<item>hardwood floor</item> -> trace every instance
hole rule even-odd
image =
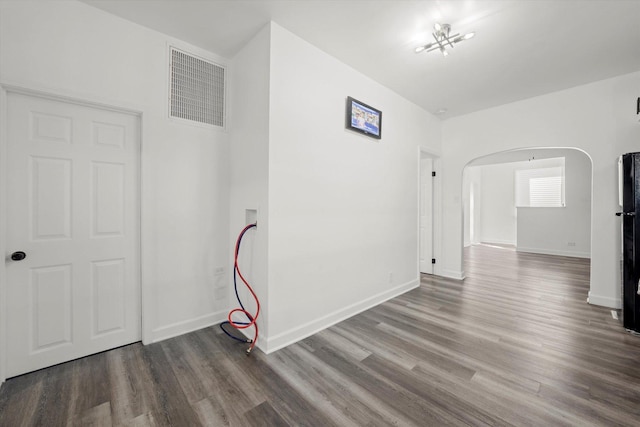
[[[518,253],[508,249],[480,246],[465,249],[467,279],[463,282],[423,275],[421,287],[365,312],[287,348],[268,355],[256,350],[249,358],[244,355],[244,346],[223,336],[217,326],[148,346],[131,345],[8,380],[0,391],[0,426],[116,425],[233,426],[353,426],[528,425],[541,426],[640,425],[640,338],[626,333],[607,309],[588,305],[589,260]]]

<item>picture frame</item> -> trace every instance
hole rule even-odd
[[[347,129],[360,133],[372,138],[381,139],[382,131],[382,112],[379,110],[353,98],[353,97],[348,96],[346,100],[346,108],[345,125]]]

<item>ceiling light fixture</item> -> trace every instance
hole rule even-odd
[[[458,33],[451,35],[451,26],[448,24],[443,24],[435,23],[434,28],[435,32],[431,33],[436,41],[416,48],[415,49],[415,54],[424,51],[431,52],[429,51],[440,50],[444,57],[448,56],[447,46],[453,48],[455,44],[471,38],[476,34],[472,32],[462,35]]]

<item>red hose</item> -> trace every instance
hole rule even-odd
[[[258,298],[253,289],[242,274],[238,264],[238,257],[241,239],[245,232],[251,228],[256,226],[256,224],[249,224],[241,232],[236,242],[234,258],[234,269],[253,297],[257,307],[255,315],[253,315],[243,308],[236,308],[230,311],[228,315],[228,321],[231,326],[239,330],[248,328],[252,326],[254,327],[254,336],[250,346],[247,351],[247,355],[250,354],[256,343],[258,338],[258,326],[256,322],[260,312],[260,303]],[[237,312],[243,313],[251,321],[247,322],[239,322],[237,323],[232,320],[232,315]]]

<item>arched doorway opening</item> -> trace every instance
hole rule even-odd
[[[541,147],[504,151],[477,158],[469,162],[463,170],[462,206],[464,227],[462,256],[466,271],[465,259],[473,245],[487,245],[518,252],[582,258],[590,258],[592,221],[591,217],[592,179],[592,161],[588,154],[579,149],[568,147],[549,148]],[[543,196],[540,202],[535,196]],[[546,200],[545,197],[551,197],[553,201]]]

